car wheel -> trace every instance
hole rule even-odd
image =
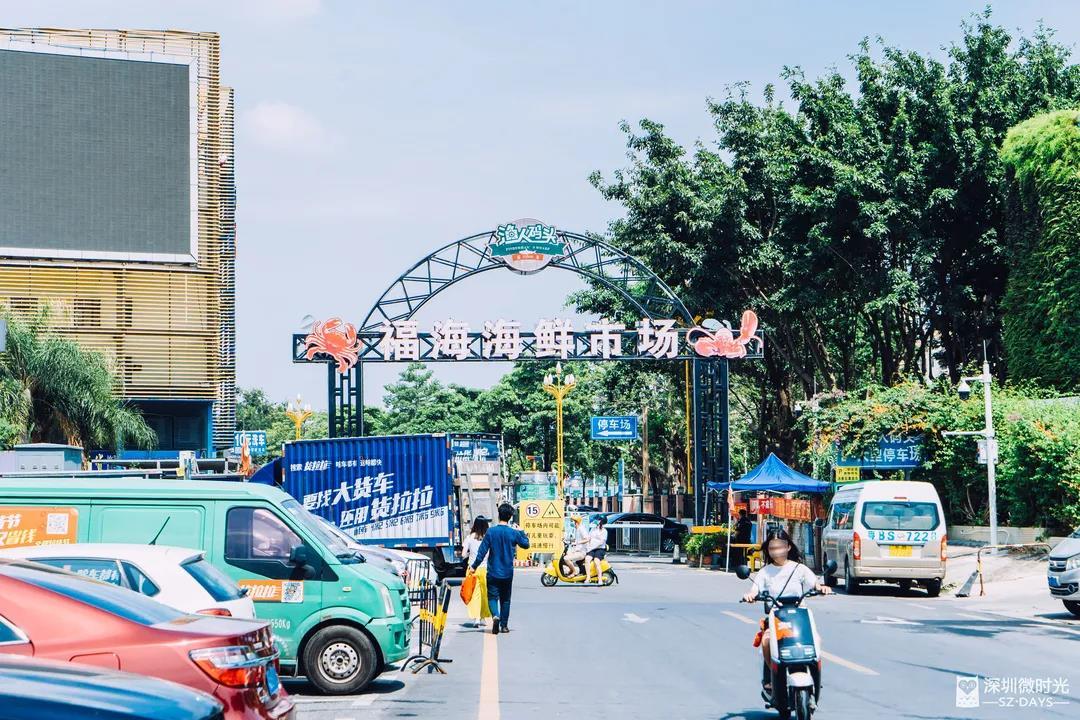
[[[1080,617],[1080,601],[1074,601],[1064,600],[1063,603],[1067,610],[1075,616]]]
[[[851,574],[849,562],[845,561],[844,570],[844,574],[845,590],[847,594],[852,595],[858,594],[860,590],[860,580]]]
[[[353,694],[364,689],[378,673],[378,654],[372,641],[363,631],[344,625],[333,625],[319,630],[307,643],[303,654],[304,668],[307,678],[322,692],[329,695]]]
[[[940,593],[942,584],[942,579],[937,578],[921,581],[926,590],[928,597],[938,597]]]
[[[675,544],[674,539],[668,538],[662,541],[661,549],[663,553],[669,553],[673,552]]]

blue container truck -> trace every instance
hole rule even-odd
[[[428,434],[294,441],[285,444],[279,479],[282,488],[310,511],[325,518],[361,543],[410,549],[430,556],[439,575],[458,574],[463,536],[476,513],[488,515],[502,497],[501,472],[502,443],[500,435]]]

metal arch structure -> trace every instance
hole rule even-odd
[[[358,332],[362,342],[367,342],[387,324],[410,319],[433,298],[451,285],[484,272],[499,269],[529,274],[509,267],[488,250],[496,231],[475,234],[439,248],[407,270],[386,289],[364,319]],[[635,258],[597,238],[561,230],[556,233],[567,250],[539,269],[556,268],[573,272],[616,294],[647,319],[679,319],[689,328],[695,320],[680,298],[652,270]],[[725,357],[693,358],[693,474],[695,490],[695,520],[705,522],[707,483],[731,481],[729,441],[729,366]],[[365,434],[362,395],[362,358],[342,374],[333,360],[322,355],[308,360],[303,353],[305,334],[293,335],[292,352],[293,362],[321,362],[327,365],[328,385],[329,433],[331,437],[361,436]]]
[[[615,292],[644,316],[650,318],[679,318],[688,325],[693,323],[692,316],[678,297],[655,273],[637,259],[598,239],[576,233],[559,231],[558,236],[566,245],[569,251],[551,262],[545,267],[569,270]],[[429,255],[400,276],[380,297],[360,326],[360,332],[378,330],[383,323],[410,319],[417,311],[444,289],[466,278],[495,269],[507,270],[507,266],[488,252],[487,244],[495,234],[491,231],[470,236],[444,246]]]

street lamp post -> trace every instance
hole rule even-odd
[[[981,375],[972,377],[963,377],[957,389],[959,397],[963,400],[969,399],[971,392],[970,382],[981,382],[983,386],[985,423],[983,431],[944,431],[942,436],[976,436],[984,438],[986,450],[990,535],[990,547],[998,545],[998,536],[995,464],[997,452],[995,433],[993,426],[990,367],[984,350],[984,361]],[[990,550],[991,554],[997,554],[997,550]]]
[[[290,399],[285,415],[292,420],[295,426],[295,439],[300,441],[302,433],[302,426],[305,421],[313,415],[310,404],[306,405],[302,404],[302,397],[298,394],[294,405]]]
[[[563,499],[564,458],[563,451],[563,400],[576,384],[576,380],[573,374],[568,374],[563,378],[561,364],[557,362],[555,375],[546,374],[543,381],[543,389],[555,398],[557,415],[556,422],[556,445],[557,467],[556,471],[557,485],[557,499]]]

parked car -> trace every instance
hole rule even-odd
[[[833,497],[828,523],[823,532],[824,561],[835,560],[843,573],[846,593],[856,594],[865,580],[886,580],[898,582],[902,591],[907,591],[915,581],[923,586],[930,597],[938,597],[946,570],[947,554],[947,527],[944,513],[937,491],[931,483],[911,481],[873,481],[843,485]],[[832,585],[836,580],[830,576],[825,581]]]
[[[19,558],[55,567],[130,589],[185,612],[253,619],[255,615],[254,605],[246,590],[208,562],[203,551],[176,547],[104,543],[84,543],[13,548],[0,551],[0,557]]]
[[[662,524],[661,535],[661,551],[667,553],[672,552],[676,544],[681,546],[685,544],[685,538],[689,531],[687,526],[656,514],[648,513],[614,513],[607,515],[607,524]],[[616,547],[614,529],[608,529],[608,543],[610,549]]]
[[[12,639],[2,647],[7,653],[80,663],[114,670],[137,671],[209,693],[225,705],[225,718],[233,720],[285,720],[294,716],[293,702],[282,689],[276,666],[277,654],[267,622],[184,613],[124,588],[40,564],[4,559],[0,561],[0,628]]]
[[[145,480],[126,477],[82,477],[74,479],[40,475],[30,478],[0,478],[0,516],[18,517],[23,531],[16,544],[71,542],[155,544],[201,549],[212,564],[249,591],[259,617],[272,623],[282,676],[304,675],[323,693],[350,694],[364,689],[377,675],[410,654],[412,625],[409,593],[400,578],[362,560],[305,507],[279,489],[258,483],[190,480]]]
[[[222,704],[205,693],[170,682],[135,674],[101,669],[71,663],[0,654],[0,715],[7,720],[39,720],[43,718],[63,718],[67,720],[220,720],[224,717]],[[10,628],[0,624],[0,644],[11,641]]]
[[[1074,615],[1080,618],[1080,528],[1077,528],[1069,537],[1054,547],[1050,554],[1048,569],[1048,584],[1051,595],[1057,599],[1061,599],[1066,609]]]

